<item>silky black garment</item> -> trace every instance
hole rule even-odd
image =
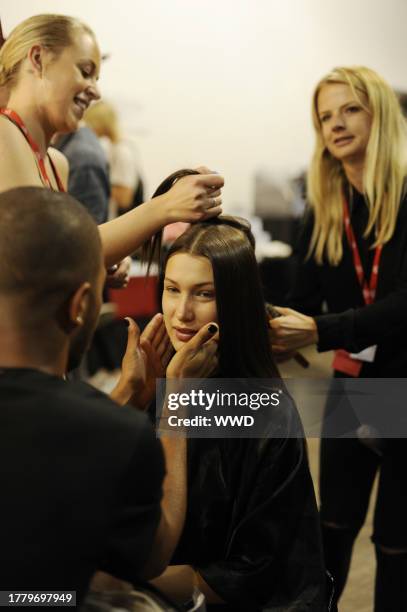
[[[323,564],[319,522],[313,487],[309,471],[304,440],[301,435],[302,429],[295,407],[289,409],[286,404],[275,408],[277,422],[286,421],[285,437],[257,439],[189,439],[188,444],[188,504],[186,522],[182,536],[171,563],[193,565],[210,586],[228,605],[216,606],[216,610],[273,611],[318,612],[327,609],[325,601],[325,576]]]

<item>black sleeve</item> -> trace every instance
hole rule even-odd
[[[107,219],[108,215],[109,198],[110,190],[107,177],[101,168],[96,166],[89,165],[80,167],[72,167],[69,174],[68,189],[69,194],[76,198],[83,205],[98,224],[104,223]]]
[[[312,316],[320,313],[323,300],[322,290],[319,279],[318,267],[313,257],[307,258],[313,227],[313,216],[311,211],[307,210],[302,220],[299,230],[294,250],[293,256],[296,262],[296,266],[293,286],[286,300],[286,305],[307,315]]]
[[[256,446],[247,456],[246,466],[250,461],[253,465],[253,475],[251,489],[244,495],[239,494],[235,500],[235,512],[241,500],[246,499],[245,506],[240,509],[238,520],[233,521],[231,537],[227,543],[225,553],[222,558],[197,569],[207,583],[224,600],[235,604],[237,609],[253,609],[254,601],[260,609],[287,610],[296,604],[295,610],[324,611],[325,583],[318,515],[312,483],[309,472],[304,440],[296,438],[257,440]]]
[[[318,350],[323,351],[340,348],[353,352],[358,352],[369,346],[382,343],[392,336],[397,336],[407,325],[407,249],[404,255],[397,287],[394,291],[370,305],[348,310],[342,313],[322,315],[316,318],[319,337]]]
[[[161,442],[157,439],[150,423],[146,422],[135,444],[136,448],[127,471],[120,485],[120,489],[116,515],[114,519],[105,562],[101,569],[119,578],[132,582],[137,580],[146,563],[151,552],[156,532],[161,516],[160,504],[162,495],[162,484],[165,472],[164,457]]]

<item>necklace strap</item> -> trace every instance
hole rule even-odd
[[[29,132],[23,120],[16,112],[11,109],[5,108],[0,109],[0,114],[6,117],[19,128],[29,145],[34,155],[35,159],[42,183],[50,189],[53,189],[52,185],[47,172],[44,159],[41,155],[40,150],[38,145]],[[47,154],[49,160],[58,186],[58,190],[63,192],[65,190],[56,168],[49,155]]]

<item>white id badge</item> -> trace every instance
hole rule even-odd
[[[377,348],[377,344],[372,346],[368,347],[358,353],[350,353],[350,355],[353,359],[357,359],[361,361],[372,363],[374,361]]]

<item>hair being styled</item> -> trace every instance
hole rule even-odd
[[[47,320],[50,310],[54,311],[84,282],[94,283],[100,270],[101,260],[101,242],[96,224],[81,204],[67,194],[36,187],[20,187],[0,193],[0,295],[19,298],[23,314],[24,308],[32,321],[35,317]]]
[[[10,89],[15,85],[22,61],[26,58],[29,50],[35,44],[41,45],[58,55],[63,49],[73,44],[75,34],[79,31],[83,31],[95,38],[93,31],[85,24],[79,20],[68,16],[52,14],[41,14],[26,19],[12,30],[0,50],[0,87],[7,85]]]
[[[210,261],[213,270],[220,335],[219,350],[219,367],[221,376],[227,378],[247,378],[252,377],[265,378],[280,377],[271,353],[265,304],[254,248],[255,243],[249,224],[246,220],[228,216],[223,216],[194,224],[171,245],[163,268],[164,272],[169,258],[178,253],[187,253],[191,255],[205,257]]]
[[[363,176],[364,192],[369,211],[369,217],[365,237],[374,229],[376,236],[374,246],[385,243],[390,240],[394,232],[396,220],[403,191],[403,184],[407,171],[407,127],[394,91],[377,73],[367,67],[340,67],[335,69],[321,80],[316,87],[313,97],[312,108],[313,122],[316,134],[316,144],[308,175],[308,200],[314,212],[315,221],[308,256],[313,256],[317,262],[321,264],[325,256],[331,265],[336,265],[342,260],[343,206],[343,195],[347,182],[341,162],[333,157],[324,145],[321,124],[318,114],[318,97],[321,90],[326,84],[348,84],[355,98],[371,115],[372,120]]]
[[[163,230],[161,229],[143,244],[141,257],[142,256],[142,261],[147,262],[147,274],[148,274],[152,263],[155,262],[161,265],[161,251]],[[199,174],[198,170],[188,169],[182,169],[173,173],[163,180],[152,195],[152,199],[161,195],[169,191],[174,184],[180,179],[186,176]]]
[[[120,138],[119,124],[117,114],[113,106],[106,102],[102,101],[90,106],[84,114],[84,120],[88,127],[92,129],[98,137],[104,136],[110,139],[114,143],[118,142]]]

